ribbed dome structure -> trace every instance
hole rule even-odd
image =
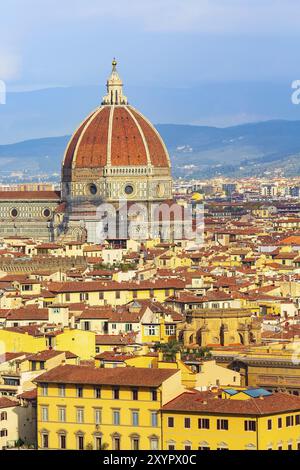
[[[127,98],[123,93],[123,83],[116,69],[117,61],[112,62],[112,71],[107,81],[107,94],[103,97],[102,104],[83,121],[73,135],[66,149],[62,167],[62,183],[63,199],[69,203],[70,213],[74,214],[76,205],[76,211],[82,211],[83,206],[87,203],[95,205],[102,201],[115,203],[121,199],[151,203],[156,201],[169,200],[172,195],[172,184],[170,159],[163,141],[156,129],[142,114],[129,104]]]
[[[156,130],[148,120],[140,113],[132,107],[128,105],[103,105],[91,114],[80,126],[72,137],[67,148],[63,165],[64,169],[85,168],[102,168],[106,166],[118,167],[131,166],[149,166],[170,168],[170,162],[168,153],[160,136]]]

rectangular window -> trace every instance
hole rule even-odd
[[[174,336],[176,333],[176,326],[174,325],[166,325],[165,327],[166,335],[169,336]]]
[[[272,421],[270,418],[267,423],[267,429],[270,430],[272,429]]]
[[[198,421],[198,428],[201,429],[209,429],[210,427],[210,421],[209,419],[199,418]]]
[[[278,418],[278,428],[282,428],[282,418]]]
[[[80,293],[80,301],[85,302],[83,301],[88,301],[89,299],[89,294],[87,293]]]
[[[157,336],[158,334],[158,326],[156,325],[147,325],[149,326],[145,327],[145,334],[148,336]]]
[[[60,447],[60,449],[65,450],[66,448],[66,436],[65,434],[61,434],[59,437]]]
[[[77,398],[82,398],[83,396],[83,387],[81,386],[77,386],[76,389],[76,394]]]
[[[139,450],[139,438],[133,438],[132,441],[132,450],[137,451]]]
[[[95,446],[96,450],[102,450],[102,438],[100,436],[96,436],[95,439]]]
[[[77,446],[78,450],[84,450],[84,436],[80,435],[78,435],[77,438]]]
[[[158,425],[158,414],[155,410],[154,412],[151,412],[151,426],[153,427],[157,427]]]
[[[247,420],[245,421],[244,422],[244,430],[247,431],[256,431],[256,421],[252,420]]]
[[[58,388],[59,392],[59,396],[61,397],[65,397],[66,395],[66,389],[65,384],[59,384]]]
[[[133,411],[132,414],[132,425],[135,426],[139,426],[139,412],[137,411]]]
[[[100,399],[101,397],[101,387],[95,387],[94,390],[94,396],[96,399]]]
[[[158,439],[155,438],[151,438],[150,443],[150,450],[154,451],[158,450]]]
[[[114,410],[113,413],[113,424],[116,425],[120,425],[120,411],[118,410]]]
[[[299,415],[295,415],[295,424],[298,425],[300,424],[300,415],[298,414]]]
[[[120,442],[120,438],[118,437],[114,437],[113,440],[113,450],[118,451],[121,449]]]
[[[120,389],[118,387],[114,387],[113,390],[113,398],[114,400],[118,400],[120,395]]]
[[[137,401],[138,399],[138,389],[133,389],[132,392],[132,400]]]
[[[228,430],[228,420],[222,419],[218,419],[217,422],[217,429],[220,430]]]
[[[153,389],[152,391],[151,389],[151,397],[152,401],[157,401],[158,397],[157,394],[157,390]]]
[[[175,445],[171,444],[168,445],[168,450],[175,450]]]
[[[101,292],[99,294],[99,300],[104,300],[104,294],[105,293]]]
[[[131,332],[133,328],[132,329],[132,324],[128,323],[126,324],[125,325],[125,332]]]
[[[44,433],[42,435],[42,448],[47,449],[49,448],[49,438],[48,434]]]
[[[58,407],[58,421],[61,422],[66,422],[66,408],[64,407]]]
[[[95,409],[94,412],[95,423],[96,425],[100,425],[101,423],[101,418],[102,412],[101,414],[101,409]]]
[[[120,291],[116,291],[116,299],[120,299],[121,298],[121,294]]]
[[[42,394],[42,396],[48,396],[48,384],[41,384]]]
[[[42,420],[43,422],[47,422],[48,420],[48,408],[47,406],[43,406],[41,409]]]
[[[66,302],[70,302],[70,293],[67,293],[65,294]]]
[[[78,424],[83,424],[84,422],[84,408],[77,408],[76,413],[76,419]]]
[[[172,417],[168,417],[168,426],[169,428],[173,428],[174,426],[174,418]]]
[[[184,446],[185,450],[189,451],[190,449],[191,451],[191,445],[186,445]]]
[[[287,416],[286,419],[286,426],[288,427],[293,426],[294,422],[294,417],[292,416]]]
[[[184,427],[186,428],[190,428],[190,418],[185,418],[184,421]]]

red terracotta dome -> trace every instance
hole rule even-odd
[[[64,168],[95,168],[107,166],[142,166],[151,165],[155,167],[170,167],[170,162],[168,153],[164,144],[159,134],[153,126],[145,117],[132,107],[127,105],[104,105],[96,110],[81,124],[72,137],[67,148],[63,164]]]

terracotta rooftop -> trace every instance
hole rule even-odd
[[[57,356],[64,354],[64,352],[62,351],[58,351],[49,349],[30,355],[31,356],[27,357],[27,360],[32,361],[39,361],[44,362]]]
[[[300,411],[300,397],[289,395],[291,394],[278,393],[258,398],[250,398],[246,400],[232,399],[226,399],[216,398],[216,395],[212,393],[209,395],[205,392],[200,392],[196,391],[183,393],[178,397],[166,404],[162,410],[169,411],[196,412],[216,414],[253,415],[257,416],[292,411]]]
[[[3,408],[13,407],[18,406],[18,402],[15,401],[5,397],[0,397],[0,409]]]
[[[105,106],[99,108],[88,117],[80,126],[71,139],[66,152],[63,166],[67,169],[72,167],[72,163],[75,162],[75,168],[102,168],[107,164],[110,152],[111,166],[147,166],[149,158],[153,166],[158,167],[170,167],[168,154],[160,137],[155,129],[140,113],[130,106],[121,106],[115,107]],[[109,127],[109,121],[113,123]]]
[[[98,368],[70,365],[62,365],[64,366],[59,366],[39,376],[34,380],[38,383],[60,383],[83,384],[118,385],[125,386],[158,387],[166,380],[178,372],[177,370],[159,369],[119,367],[121,368]]]
[[[0,200],[10,200],[8,201],[17,200],[25,201],[28,200],[50,200],[59,201],[61,196],[59,191],[0,191]],[[12,237],[7,237],[10,238]]]
[[[37,388],[34,388],[34,389],[27,391],[24,392],[17,396],[17,398],[29,400],[36,400],[37,398]]]

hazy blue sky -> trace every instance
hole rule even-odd
[[[203,81],[251,80],[277,82],[300,78],[299,54],[300,42],[300,0],[89,0],[10,0],[1,3],[0,48],[0,79],[5,80],[10,90],[17,90],[50,87],[59,85],[68,86],[74,85],[103,84],[110,69],[110,63],[113,56],[117,57],[121,74],[125,82],[135,86],[155,86],[190,87]]]

